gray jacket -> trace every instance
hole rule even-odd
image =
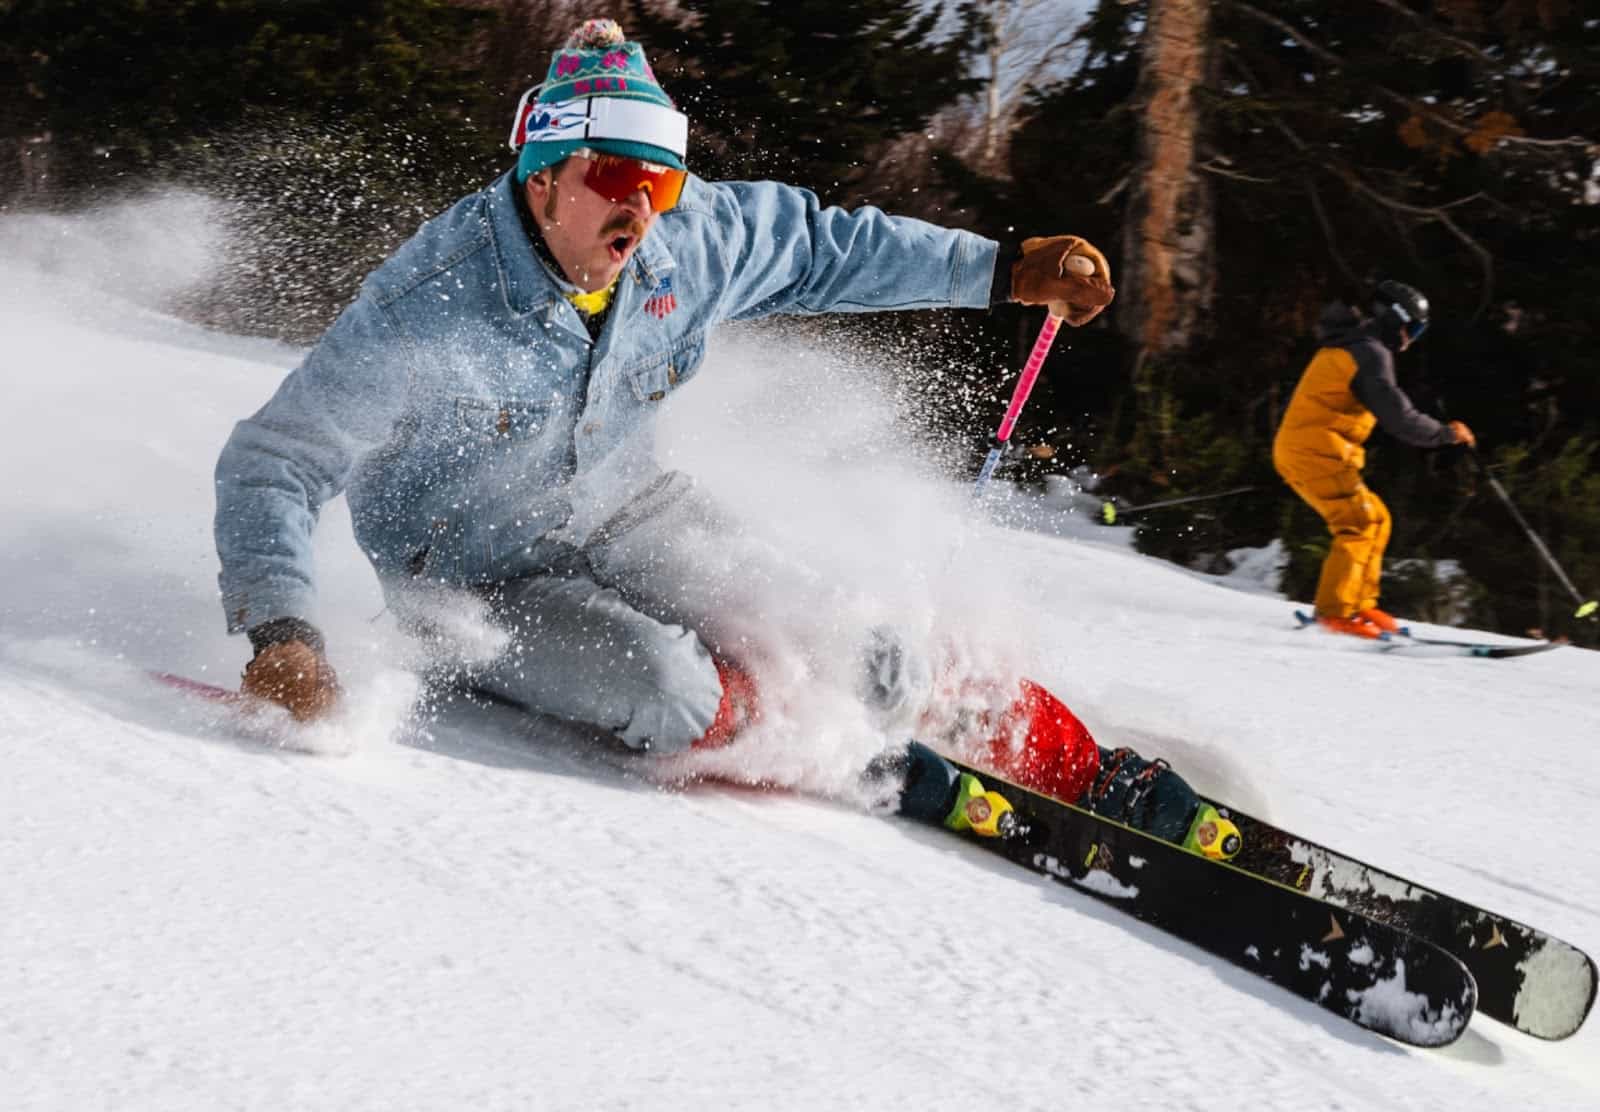
[[[1318,327],[1318,341],[1324,346],[1345,348],[1354,358],[1357,369],[1349,385],[1354,396],[1374,414],[1380,427],[1391,436],[1407,444],[1426,448],[1446,446],[1455,442],[1454,434],[1447,425],[1419,411],[1397,382],[1393,354],[1377,335],[1374,322],[1364,319],[1347,305],[1334,305],[1325,310]]]

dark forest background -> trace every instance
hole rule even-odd
[[[1430,295],[1435,321],[1426,339],[1398,361],[1402,383],[1425,411],[1468,421],[1495,473],[1582,592],[1600,591],[1600,313],[1600,13],[1578,0],[818,0],[619,0],[605,7],[555,0],[0,0],[0,212],[77,209],[177,185],[227,201],[235,232],[227,279],[177,308],[215,327],[306,343],[328,324],[370,269],[427,218],[511,165],[504,139],[518,94],[542,78],[551,52],[579,19],[607,13],[622,21],[691,118],[691,165],[706,178],[773,177],[815,189],[828,203],[869,204],[1006,239],[1072,231],[1109,254],[1120,293],[1113,310],[1057,347],[1020,426],[1011,475],[1029,481],[1084,466],[1124,505],[1251,487],[1248,492],[1138,515],[1140,548],[1201,569],[1226,571],[1228,551],[1281,538],[1290,556],[1282,588],[1309,599],[1327,538],[1321,524],[1272,474],[1269,445],[1283,407],[1314,347],[1312,325],[1326,300],[1363,301],[1376,279],[1396,276]],[[1384,599],[1398,613],[1519,633],[1537,630],[1594,646],[1600,639],[1460,449],[1418,452],[1375,435],[1366,474],[1396,516]],[[905,373],[929,378],[936,420],[978,462],[1039,318],[1005,306],[990,313],[890,314],[835,323],[898,352]]]

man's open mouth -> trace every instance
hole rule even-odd
[[[638,242],[637,238],[630,234],[623,233],[612,236],[608,241],[608,245],[613,261],[620,262],[627,258],[628,253]]]

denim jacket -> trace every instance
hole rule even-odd
[[[500,581],[547,567],[553,545],[578,544],[606,513],[651,475],[656,412],[699,369],[712,326],[774,314],[988,306],[998,245],[982,237],[868,209],[821,208],[813,193],[779,184],[687,182],[679,206],[661,215],[621,273],[599,340],[592,340],[565,293],[573,290],[540,260],[520,222],[509,174],[428,222],[364,282],[358,296],[258,413],[237,424],[217,463],[215,537],[221,563],[220,587],[230,633],[281,617],[310,617],[314,598],[311,538],[320,507],[346,491],[356,536],[391,601],[410,584],[467,587]]]

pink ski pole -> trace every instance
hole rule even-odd
[[[980,494],[996,469],[1022,409],[1032,390],[1061,323],[1061,318],[1053,314],[1048,314],[1039,332],[1014,391],[1003,419],[994,435],[992,446],[976,480],[974,495]]]

